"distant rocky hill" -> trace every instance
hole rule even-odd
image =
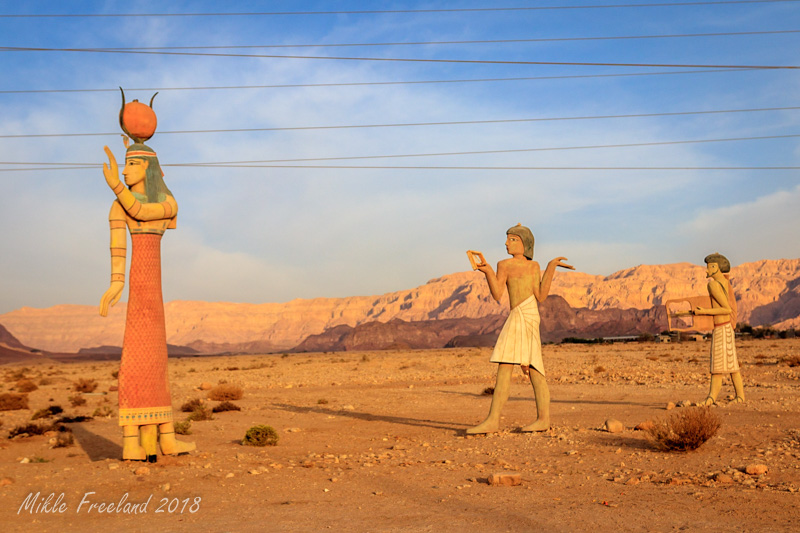
[[[30,348],[24,345],[16,338],[4,327],[0,324],[0,364],[37,359],[44,359],[44,354],[39,350]]]
[[[321,341],[310,337],[324,334],[345,346],[364,345],[358,340],[368,328],[385,336],[387,328],[405,332],[415,338],[420,335],[392,320],[414,323],[461,319],[481,319],[508,313],[507,301],[497,303],[491,297],[482,274],[475,272],[461,272],[434,279],[419,287],[376,296],[298,300],[282,303],[246,304],[216,302],[176,301],[165,303],[167,335],[169,344],[190,347],[201,352],[262,352],[283,351]],[[559,270],[550,293],[564,299],[549,298],[543,306],[542,334],[545,340],[559,340],[559,336],[610,336],[665,329],[666,324],[657,307],[667,299],[706,293],[704,267],[685,263],[666,265],[642,265],[604,276]],[[108,319],[100,317],[96,306],[60,305],[44,309],[22,308],[0,316],[0,322],[25,345],[54,352],[76,352],[82,348],[121,345],[124,327],[125,303],[120,303],[110,311]],[[739,305],[739,320],[754,325],[775,325],[782,328],[800,326],[800,259],[762,260],[733,268],[732,278]],[[479,323],[466,321],[460,327],[445,321],[426,334],[438,343],[452,332],[456,338],[490,334],[465,332]],[[341,325],[351,328],[334,330]]]

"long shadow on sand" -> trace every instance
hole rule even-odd
[[[82,423],[73,423],[68,425],[79,445],[89,457],[92,462],[108,459],[118,459],[122,457],[122,447],[117,443],[90,431]]]
[[[635,402],[623,400],[595,400],[582,398],[580,399],[551,399],[551,403],[564,404],[581,404],[604,405],[625,405],[646,407],[650,407],[656,409],[663,409],[663,404],[658,404],[650,402]],[[440,390],[438,392],[445,394],[450,394],[463,396],[467,396],[475,398],[490,398],[490,395],[479,393]],[[508,398],[508,402],[527,401],[534,401],[532,390],[530,396],[531,397],[512,396]]]
[[[302,414],[314,413],[335,416],[347,417],[367,421],[381,421],[395,424],[399,424],[448,430],[458,433],[463,432],[465,425],[426,419],[419,419],[386,415],[379,415],[363,412],[339,410],[321,407],[306,407],[287,404],[272,404],[272,407],[281,410]]]

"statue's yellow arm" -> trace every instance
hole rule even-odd
[[[109,212],[110,243],[111,263],[111,282],[120,281],[124,282],[125,278],[126,260],[127,238],[126,216],[124,210],[118,201],[114,201]]]
[[[172,196],[167,196],[165,201],[157,203],[142,203],[135,198],[132,192],[128,189],[120,182],[114,190],[120,204],[131,217],[137,220],[143,221],[160,220],[173,218],[177,215],[178,209],[177,203]]]

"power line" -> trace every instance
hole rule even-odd
[[[527,77],[465,79],[368,82],[300,84],[253,85],[233,86],[166,87],[144,88],[129,88],[128,91],[176,91],[199,90],[229,90],[252,89],[292,88],[335,87],[422,84],[469,83],[568,79],[597,78],[676,75],[687,74],[738,72],[752,71],[754,69],[714,69],[712,70],[697,70],[662,72],[617,73],[603,74],[543,76]],[[0,90],[0,94],[76,93],[87,92],[119,92],[119,87],[102,89],[50,89],[28,90]]]
[[[799,110],[800,106],[722,110],[691,111],[636,114],[606,115],[566,117],[552,117],[487,120],[405,123],[350,125],[318,126],[255,128],[222,129],[160,131],[159,135],[174,134],[223,133],[236,133],[278,131],[292,131],[348,129],[440,126],[484,124],[538,122],[576,120],[590,120],[676,116],[779,111],[792,111]],[[101,136],[122,135],[116,131],[109,133],[75,133],[53,134],[22,134],[0,135],[0,138],[28,138],[61,137]]]
[[[381,62],[419,62],[424,63],[473,64],[522,65],[551,66],[605,66],[663,68],[746,69],[776,70],[793,69],[800,69],[800,66],[790,65],[750,65],[645,63],[601,62],[529,61],[495,60],[413,58],[348,57],[344,56],[324,56],[216,53],[152,51],[138,50],[117,50],[86,48],[54,48],[32,47],[0,47],[0,51],[29,52],[62,52],[85,53],[128,54],[209,57],[223,57],[320,60]]]
[[[386,42],[368,43],[336,43],[290,44],[244,45],[209,46],[170,46],[148,47],[97,47],[74,49],[85,51],[159,51],[182,50],[219,50],[285,48],[324,48],[347,47],[380,47],[403,46],[456,45],[481,44],[507,44],[553,42],[624,40],[713,37],[793,34],[800,33],[800,30],[767,30],[763,31],[699,33],[650,35],[597,36],[513,39],[438,41]]]
[[[653,167],[597,167],[587,166],[581,167],[547,166],[517,166],[513,167],[507,166],[346,166],[324,165],[256,165],[246,166],[234,165],[226,168],[272,168],[295,169],[313,169],[384,170],[512,170],[589,170],[642,171],[663,170],[667,171],[690,170],[800,170],[800,166],[675,166]],[[0,172],[10,172],[31,170],[33,169],[0,169]],[[73,170],[77,168],[98,168],[96,167],[66,167],[65,169]],[[55,170],[59,168],[50,167],[36,170]]]
[[[625,4],[557,6],[511,7],[433,9],[379,10],[325,11],[259,12],[246,12],[186,13],[153,13],[79,14],[2,14],[0,18],[108,18],[131,17],[216,17],[239,16],[297,16],[322,15],[398,14],[453,13],[475,12],[479,13],[490,12],[507,12],[561,10],[640,8],[667,7],[687,7],[709,5],[736,5],[797,2],[799,0],[720,0],[716,1],[678,2],[667,2],[647,4]]]
[[[799,138],[800,134],[781,135],[687,140],[597,145],[511,149],[451,152],[357,156],[262,160],[190,163],[169,163],[161,164],[162,167],[197,167],[256,168],[270,166],[266,164],[297,162],[328,161],[426,157],[500,154],[554,151],[641,147],[726,142]],[[97,168],[102,164],[54,162],[50,163],[36,162],[0,162],[0,165],[50,165],[54,167],[75,168]]]
[[[188,164],[177,164],[173,166],[236,166],[259,163],[305,162],[310,161],[353,160],[398,158],[450,156],[522,153],[545,151],[553,151],[620,148],[690,144],[762,140],[768,140],[786,138],[798,138],[800,134],[789,134],[785,135],[763,136],[728,138],[650,142],[636,143],[575,146],[494,150],[430,153],[365,156],[316,158],[229,162],[202,163]]]

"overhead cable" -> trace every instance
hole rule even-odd
[[[660,63],[597,62],[575,61],[525,61],[503,60],[451,59],[415,58],[348,57],[342,56],[279,55],[269,54],[242,54],[220,53],[182,52],[131,50],[117,50],[86,48],[6,47],[0,47],[0,51],[23,52],[59,52],[82,53],[126,54],[181,56],[223,57],[254,58],[323,60],[344,61],[389,62],[409,62],[463,64],[529,65],[546,66],[603,66],[660,68],[749,69],[769,70],[800,69],[799,65],[744,65],[722,64]]]
[[[223,133],[233,133],[279,131],[325,130],[343,129],[446,126],[459,125],[542,122],[555,121],[615,119],[697,115],[781,111],[793,111],[800,110],[800,106],[788,106],[784,107],[714,110],[653,113],[564,117],[552,117],[486,120],[403,123],[351,125],[283,127],[223,129],[159,131],[159,135],[176,134]],[[51,134],[16,134],[0,135],[0,138],[31,138],[54,137],[107,136],[122,135],[117,132],[103,133],[73,133]]]
[[[224,167],[229,168],[240,167],[244,168],[270,166],[274,163],[355,160],[426,157],[478,155],[500,154],[594,149],[606,149],[693,144],[783,139],[800,137],[800,133],[780,135],[706,139],[663,141],[617,144],[552,147],[472,151],[382,155],[329,157],[284,159],[187,163],[163,163],[161,167]],[[37,162],[0,162],[0,165],[33,165],[72,166],[84,168],[101,166],[101,164],[53,162],[49,163]]]
[[[714,69],[712,70],[696,70],[657,72],[620,73],[579,75],[536,76],[530,77],[490,78],[439,80],[386,81],[382,82],[353,82],[306,84],[247,85],[241,86],[213,86],[134,88],[126,89],[130,91],[175,91],[198,90],[229,90],[252,89],[329,87],[364,86],[462,83],[521,81],[567,79],[598,78],[648,76],[662,76],[688,74],[737,72],[751,71],[754,69]],[[100,89],[43,89],[21,90],[0,90],[0,94],[58,93],[105,92],[119,92],[119,87]]]
[[[282,16],[337,15],[390,14],[458,13],[463,12],[507,12],[563,10],[605,9],[672,7],[686,7],[712,5],[739,5],[773,3],[791,3],[799,0],[719,0],[715,1],[671,2],[656,3],[560,6],[500,7],[482,8],[403,9],[389,10],[312,11],[258,12],[176,13],[99,13],[69,14],[2,14],[0,18],[109,18],[132,17],[217,17],[240,16]]]

